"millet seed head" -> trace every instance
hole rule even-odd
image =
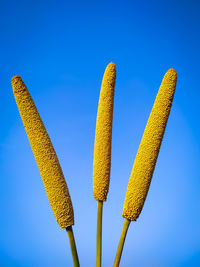
[[[74,224],[74,217],[72,204],[70,196],[66,182],[60,165],[57,156],[45,127],[41,119],[37,109],[29,92],[27,88],[19,75],[17,75],[12,78],[12,84],[14,96],[26,131],[28,138],[40,172],[50,204],[57,221],[61,228],[65,228]]]
[[[116,68],[114,63],[110,63],[107,67],[105,71],[101,87],[96,124],[95,141],[94,150],[93,173],[93,190],[95,199],[101,201],[106,201],[109,188],[110,179],[111,157],[111,150],[112,128],[113,113],[114,97],[115,86],[116,76]]]
[[[165,130],[171,107],[173,99],[176,86],[177,77],[177,73],[174,69],[170,69],[165,75],[162,82],[155,101],[150,115],[138,150],[133,167],[131,175],[129,179],[122,216],[132,221],[136,221],[140,214],[144,204],[149,188],[154,170]]]

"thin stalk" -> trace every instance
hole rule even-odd
[[[103,201],[98,201],[97,208],[97,227],[96,244],[96,267],[101,267],[101,263],[102,247],[102,221],[103,205]]]
[[[123,249],[126,236],[129,226],[131,221],[127,219],[125,219],[121,235],[117,251],[113,267],[117,267],[119,266],[122,253]]]
[[[80,267],[78,256],[77,252],[76,245],[73,232],[72,226],[67,227],[66,229],[68,236],[71,249],[72,256],[74,265],[74,267]]]

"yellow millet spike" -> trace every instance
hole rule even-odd
[[[15,98],[27,135],[41,175],[45,188],[51,207],[58,223],[62,229],[63,229],[74,224],[74,218],[73,209],[70,196],[66,182],[60,165],[57,156],[47,132],[31,96],[27,88],[19,75],[12,77],[12,85]]]
[[[105,71],[101,87],[100,95],[99,100],[97,117],[96,126],[95,140],[94,151],[93,174],[93,190],[95,199],[101,201],[106,201],[109,188],[110,177],[111,157],[111,149],[112,129],[113,111],[114,97],[114,93],[116,77],[116,69],[115,64],[111,62],[107,67]]]
[[[174,69],[170,69],[165,75],[162,82],[155,101],[142,138],[135,160],[132,171],[129,181],[126,194],[122,216],[127,219],[134,221],[136,221],[139,216],[142,209],[148,192],[159,151],[169,115],[173,99],[176,86],[177,77],[177,73]]]

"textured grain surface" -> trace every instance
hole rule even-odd
[[[31,96],[21,78],[18,75],[12,78],[12,83],[14,95],[26,132],[41,175],[45,188],[50,204],[57,221],[61,228],[65,228],[74,224],[74,220],[73,209],[67,185],[60,165],[54,149],[50,139]]]
[[[124,205],[123,212],[122,216],[130,220],[136,221],[143,207],[148,191],[157,159],[159,152],[160,147],[166,126],[172,103],[176,85],[177,77],[176,71],[174,69],[170,69],[165,75],[162,82],[149,118],[137,153],[128,185]]]
[[[114,94],[116,75],[116,69],[114,63],[110,63],[107,67],[105,71],[101,87],[98,108],[95,137],[94,153],[93,172],[93,185],[94,199],[102,201],[106,201],[109,188],[110,178],[111,156],[111,150],[112,128],[113,110],[114,98]]]

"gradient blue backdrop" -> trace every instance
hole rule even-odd
[[[141,215],[137,222],[131,224],[124,249],[121,266],[130,267],[200,266],[200,177],[199,170],[200,148],[199,82],[200,42],[200,0],[178,1],[70,1],[6,1],[0,0],[0,90],[1,94],[0,107],[1,116],[0,147],[0,168],[1,172],[0,193],[0,266],[35,266],[40,267],[73,266],[66,232],[60,229],[53,215],[12,93],[11,78],[17,74],[21,75],[29,89],[47,128],[60,160],[71,194],[75,215],[74,231],[82,267],[95,267],[96,202],[93,198],[92,177],[93,150],[98,99],[102,77],[107,64],[112,61],[116,64],[117,74],[113,128],[112,163],[110,189],[107,201],[104,206],[103,231],[103,266],[112,266],[123,223],[122,210],[127,184],[137,150],[159,86],[166,71],[172,67],[176,69],[178,74],[177,88],[172,109],[148,197]]]

